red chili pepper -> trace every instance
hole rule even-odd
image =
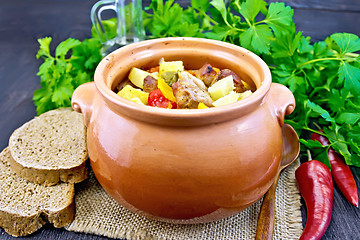
[[[165,97],[162,93],[160,89],[155,89],[149,93],[148,101],[148,105],[151,106],[162,108],[177,108],[177,106],[176,102],[171,101]]]
[[[324,164],[316,160],[312,160],[302,164],[296,171],[295,174],[300,193],[305,201],[307,209],[307,218],[306,225],[302,234],[299,240],[316,240],[321,239],[328,227],[331,219],[333,202],[333,182],[329,168]]]
[[[357,207],[359,206],[358,192],[356,184],[350,168],[344,161],[341,155],[339,154],[330,147],[328,151],[328,155],[331,166],[331,172],[335,182],[348,201],[353,205]],[[311,137],[312,140],[318,141],[325,146],[329,145],[329,141],[326,137],[316,133],[313,133]],[[321,129],[320,132],[324,132]]]

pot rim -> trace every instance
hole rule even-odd
[[[157,124],[190,126],[191,125],[201,125],[205,123],[214,123],[233,119],[252,111],[257,106],[262,104],[264,98],[270,89],[272,83],[270,70],[266,63],[258,56],[254,53],[246,49],[236,45],[216,40],[188,37],[168,37],[141,41],[127,45],[114,51],[102,59],[95,71],[94,80],[97,90],[104,99],[108,106],[115,112],[121,113],[141,121],[145,121]],[[121,55],[137,48],[144,47],[149,49],[151,45],[160,43],[165,45],[179,41],[183,41],[187,44],[196,43],[204,43],[227,49],[236,53],[240,52],[249,57],[258,64],[263,74],[263,78],[260,85],[256,89],[250,96],[235,103],[228,104],[221,106],[204,109],[167,109],[148,106],[136,103],[121,97],[114,92],[107,84],[102,74],[105,68],[112,68],[111,59],[116,55]]]

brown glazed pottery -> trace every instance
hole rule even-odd
[[[175,223],[201,223],[217,220],[237,213],[260,199],[272,184],[279,168],[282,152],[282,128],[285,116],[293,111],[295,103],[292,93],[283,85],[272,83],[270,69],[260,58],[248,50],[231,44],[213,40],[193,38],[164,38],[162,39],[148,40],[128,45],[117,50],[105,57],[97,67],[94,82],[83,84],[75,90],[72,100],[73,109],[83,113],[88,130],[87,134],[89,156],[92,168],[100,184],[119,203],[130,210],[154,219]],[[133,66],[149,68],[157,65],[162,56],[166,61],[182,60],[186,69],[197,69],[207,62],[220,69],[228,68],[234,71],[245,81],[257,89],[251,96],[236,103],[208,109],[166,109],[147,106],[132,102],[122,98],[112,91],[128,74]]]

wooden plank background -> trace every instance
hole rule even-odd
[[[35,58],[38,47],[37,39],[42,37],[49,36],[53,37],[53,47],[62,41],[70,37],[82,39],[90,36],[90,9],[96,0],[58,0],[54,1],[44,0],[0,0],[0,149],[6,147],[11,133],[25,122],[33,118],[36,114],[32,99],[33,91],[40,87],[40,82],[36,74],[41,61]],[[303,31],[305,36],[311,36],[313,41],[325,40],[324,38],[335,32],[349,32],[360,35],[360,0],[285,0],[284,2],[295,10],[294,20],[299,31]],[[360,239],[360,211],[351,206],[341,195],[335,186],[334,209],[331,224],[323,239]],[[48,225],[36,233],[20,239],[107,239],[103,237],[69,232],[59,229],[55,229]],[[0,239],[19,239],[9,236],[0,228]],[[191,0],[176,1],[182,6],[187,6]],[[143,5],[148,5],[151,0],[143,0]],[[303,206],[302,211],[304,219],[306,219],[306,212]],[[359,179],[356,180],[359,186]],[[271,0],[267,2],[275,2]]]
[[[291,6],[294,10],[294,20],[299,31],[303,31],[305,36],[311,36],[313,41],[318,41],[323,40],[328,36],[336,32],[347,32],[359,35],[360,31],[360,23],[359,19],[360,13],[360,0],[282,0],[286,5]],[[272,0],[270,2],[276,2]]]

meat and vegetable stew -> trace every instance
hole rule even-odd
[[[227,104],[234,103],[251,95],[254,90],[234,72],[228,69],[219,69],[210,65],[209,63],[204,64],[200,69],[194,70],[185,70],[182,61],[165,61],[161,58],[158,66],[145,70],[134,67],[131,69],[127,79],[121,82],[116,89],[118,95],[134,102],[145,105],[163,108],[177,109],[198,109],[221,106]]]

